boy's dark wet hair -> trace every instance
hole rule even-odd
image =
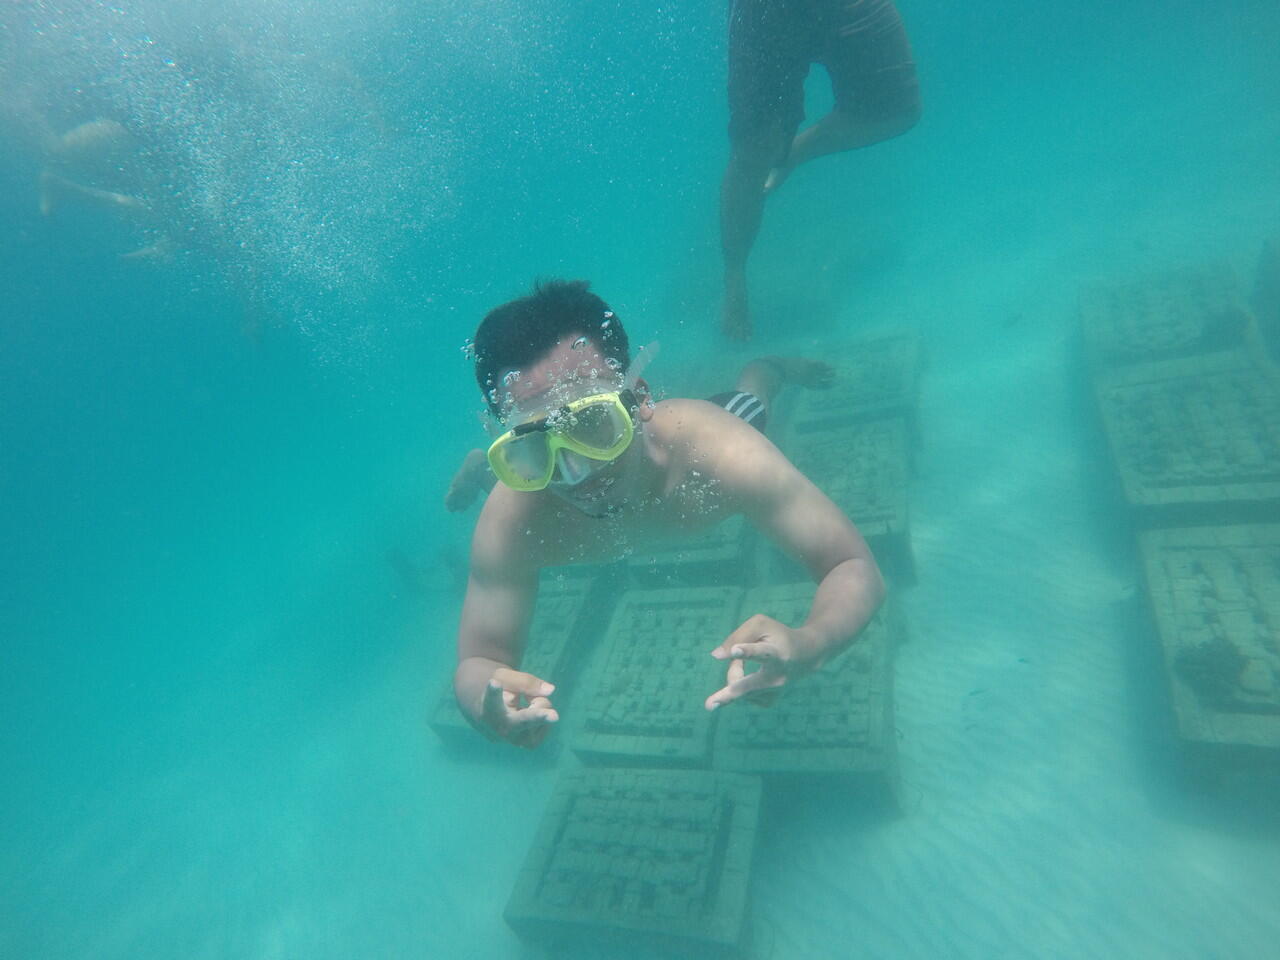
[[[586,336],[605,357],[616,361],[624,372],[630,361],[628,336],[606,302],[590,291],[588,281],[545,280],[537,282],[532,293],[495,308],[484,317],[474,337],[476,379],[491,411],[496,415],[500,414],[501,385],[498,380],[503,371],[529,366],[543,357],[565,336],[575,334]]]

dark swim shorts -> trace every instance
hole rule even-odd
[[[729,134],[732,141],[784,135],[788,144],[804,118],[804,81],[812,62],[822,63],[830,75],[837,110],[857,119],[871,121],[890,119],[919,110],[918,80],[905,28],[892,0],[732,0],[729,25]]]
[[[767,411],[764,403],[752,393],[741,391],[727,391],[708,398],[708,401],[722,407],[730,413],[763,432],[767,423]]]

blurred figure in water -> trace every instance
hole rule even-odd
[[[38,178],[38,202],[41,215],[54,216],[59,207],[72,203],[108,210],[149,234],[151,242],[119,255],[124,259],[146,259],[167,258],[177,248],[153,203],[145,197],[150,179],[138,140],[120,123],[110,118],[99,118],[82,123],[59,135],[46,138],[45,161]]]
[[[767,424],[769,409],[780,391],[788,385],[822,389],[831,386],[835,371],[832,366],[822,361],[799,357],[766,356],[749,361],[740,371],[733,390],[717,394],[707,399],[747,422],[751,423],[763,432]],[[481,494],[489,493],[496,481],[483,450],[476,448],[468,453],[453,478],[444,499],[446,510],[458,512],[469,508]]]
[[[797,166],[824,155],[861,148],[900,135],[913,127],[920,115],[918,81],[905,28],[892,0],[732,0],[729,24],[729,57],[728,78],[730,158],[721,187],[721,236],[724,261],[723,333],[744,341],[752,333],[745,265],[760,225],[766,195],[777,189]],[[804,81],[812,63],[821,63],[830,75],[835,105],[830,113],[797,134],[804,117]]]
[[[38,140],[43,161],[37,180],[37,203],[43,217],[57,218],[64,208],[99,210],[116,220],[117,229],[109,232],[111,244],[119,243],[114,255],[124,261],[169,261],[181,253],[194,253],[215,265],[227,290],[239,306],[241,335],[259,344],[270,315],[263,293],[261,271],[254,259],[247,255],[219,217],[181,201],[159,176],[160,161],[148,151],[143,138],[114,119],[98,118],[80,124],[58,135],[42,120]]]

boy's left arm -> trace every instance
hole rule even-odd
[[[749,618],[712,651],[713,658],[730,661],[725,686],[706,699],[705,707],[710,710],[754,692],[776,690],[791,678],[814,670],[845,648],[872,617],[885,596],[884,581],[867,544],[848,517],[761,434],[737,420],[745,432],[734,429],[715,470],[726,494],[737,500],[745,514],[780,547],[804,563],[819,586],[807,618],[801,626],[790,627],[760,612]],[[745,661],[757,662],[760,669],[747,674]]]

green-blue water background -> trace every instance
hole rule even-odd
[[[0,955],[7,957],[518,957],[499,912],[551,781],[529,765],[455,765],[440,753],[424,721],[453,655],[457,566],[474,515],[446,516],[439,499],[459,456],[479,440],[478,399],[460,348],[485,310],[547,275],[590,277],[639,342],[662,341],[653,379],[675,390],[715,390],[749,352],[717,339],[716,189],[725,158],[724,4],[522,0],[337,5],[240,1],[197,4],[8,4],[0,17],[5,143],[0,169],[0,609],[4,787],[0,794]],[[1280,231],[1280,8],[1269,2],[902,3],[924,89],[925,121],[906,138],[801,170],[771,204],[752,266],[760,350],[821,351],[822,342],[874,327],[917,330],[927,345],[924,472],[918,490],[919,640],[934,672],[1005,683],[1010,717],[1038,696],[1001,671],[1014,652],[1125,640],[1108,607],[1131,573],[1085,480],[1097,468],[1073,363],[1075,292],[1083,281],[1219,257],[1248,270],[1263,239]],[[973,850],[929,842],[886,871],[881,850],[792,858],[787,849],[850,826],[796,823],[765,840],[761,910],[779,956],[1099,956],[1254,956],[1275,948],[1274,835],[1253,835],[1227,811],[1185,813],[1144,728],[1162,722],[1112,654],[1100,685],[1117,705],[1095,725],[1115,732],[1102,795],[1127,798],[1126,813],[992,831],[980,869],[1003,879],[972,899]],[[42,218],[36,208],[40,117],[57,133],[102,116],[139,132],[156,195],[173,203],[189,243],[167,263],[120,262],[115,254],[148,238],[79,203]],[[1054,766],[1079,715],[1067,696],[1056,714],[1023,726],[1008,768]],[[932,701],[900,718],[907,744],[955,741],[959,705]],[[922,794],[966,789],[1001,798],[999,766],[975,762],[941,785],[916,770]],[[1167,835],[1188,851],[1116,855],[1117,834]],[[1052,867],[1062,850],[1096,846],[1065,881]],[[1025,809],[1053,808],[1058,784],[1032,781]],[[420,563],[426,583],[410,591],[388,553]],[[818,69],[809,83],[811,117],[830,100]],[[1000,758],[1005,732],[995,722],[981,756]]]

